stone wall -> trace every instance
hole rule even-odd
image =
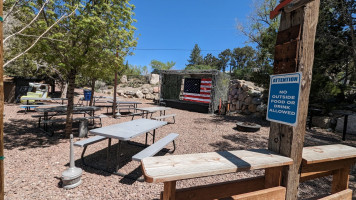
[[[267,106],[266,104],[262,102],[263,94],[263,88],[257,86],[253,83],[248,81],[240,80],[235,79],[237,80],[231,80],[230,85],[229,91],[229,95],[230,111],[235,111],[239,113],[250,114],[252,114],[259,117],[261,116],[265,116],[266,114],[266,110]]]

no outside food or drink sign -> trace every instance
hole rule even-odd
[[[271,75],[270,80],[270,86],[268,103],[267,112],[267,120],[288,125],[295,126],[297,125],[298,107],[299,102],[301,79],[302,75],[301,71],[296,73],[284,74],[275,75]]]

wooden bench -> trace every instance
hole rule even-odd
[[[173,142],[174,149],[171,151],[174,152],[176,147],[175,145],[175,141],[174,140],[180,135],[176,133],[170,133],[170,134],[166,136],[158,141],[154,143],[140,152],[136,154],[132,157],[132,160],[141,162],[140,161],[145,158],[150,157],[154,155],[164,148],[165,146],[171,142]]]
[[[307,147],[303,147],[302,162],[300,180],[302,182],[313,179],[330,175],[334,176],[333,177],[332,185],[331,190],[331,194],[335,194],[344,191],[348,189],[350,167],[356,162],[356,148],[340,144],[335,144],[333,145],[328,145]],[[351,199],[350,197],[345,199]]]
[[[151,119],[158,120],[160,120],[168,118],[173,117],[173,125],[175,122],[175,118],[176,114],[171,114],[169,115],[164,115],[156,117],[152,117]]]
[[[141,163],[144,177],[146,182],[153,183],[164,183],[164,190],[161,194],[161,199],[188,199],[192,200],[197,199],[208,199],[231,198],[235,195],[251,193],[248,195],[255,195],[263,190],[270,188],[279,187],[281,183],[282,170],[293,163],[292,159],[277,154],[271,151],[263,149],[256,149],[254,150],[244,150],[217,152],[180,155],[172,155],[156,157],[149,157],[142,159]],[[176,190],[176,181],[187,179],[237,172],[253,170],[255,169],[265,169],[265,176],[242,180],[195,187]],[[285,189],[282,195],[285,199]],[[274,192],[269,190],[268,195]]]
[[[89,145],[94,144],[98,142],[99,142],[104,140],[109,138],[107,138],[102,136],[93,136],[95,137],[90,137],[90,138],[78,141],[74,143],[74,146],[76,146],[84,148],[81,155],[81,158],[83,165],[87,165],[86,164],[84,160],[84,155],[86,150]]]

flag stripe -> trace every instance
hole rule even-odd
[[[196,102],[205,103],[209,103],[211,102],[210,97],[212,85],[212,80],[210,79],[200,79],[200,86],[199,84],[198,86],[196,81],[199,81],[199,79],[187,79],[187,86],[185,83],[184,90],[185,92],[183,94],[183,100]],[[195,86],[193,85],[194,83],[195,85]]]

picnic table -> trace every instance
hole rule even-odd
[[[46,105],[51,106],[58,106],[58,104],[30,104],[30,101],[53,101],[57,102],[59,100],[63,101],[61,102],[62,106],[64,104],[64,100],[67,100],[67,98],[49,98],[33,97],[22,97],[21,100],[26,100],[26,104],[24,105],[20,105],[21,108],[25,108],[25,112],[26,114],[31,108],[42,107]]]
[[[280,187],[281,181],[281,175],[283,168],[293,163],[291,158],[285,157],[265,149],[254,149],[250,150],[241,150],[203,153],[179,155],[161,156],[144,158],[141,162],[143,174],[146,182],[153,183],[164,183],[164,190],[161,194],[161,199],[212,199],[217,199],[229,197],[234,195],[268,189],[267,193],[275,192],[284,199],[285,191],[285,187]],[[253,170],[265,169],[265,176],[251,179],[228,182],[190,188],[185,188],[176,190],[176,181],[194,178]],[[239,198],[230,198],[234,200]],[[261,193],[256,194],[261,196]]]
[[[141,102],[129,101],[116,101],[119,114],[120,112],[120,105],[125,105],[129,107],[121,107],[121,109],[129,109],[129,111],[132,106],[135,113],[138,106],[138,104],[142,104]],[[114,102],[113,100],[109,100],[106,102],[111,103],[113,104]]]
[[[153,131],[153,144],[155,140],[156,129],[163,126],[167,124],[167,122],[147,119],[139,119],[135,120],[108,126],[90,130],[90,134],[91,133],[98,136],[102,136],[109,139],[108,145],[107,158],[107,164],[111,163],[110,162],[110,156],[111,139],[118,139],[118,146],[116,154],[117,156],[117,163],[115,167],[115,174],[122,176],[126,176],[127,174],[117,172],[119,168],[120,160],[120,155],[122,146],[122,142],[127,141],[127,142],[143,134],[146,134],[145,145],[147,147],[147,137],[149,132]]]
[[[35,108],[36,111],[44,113],[43,116],[44,120],[47,121],[48,119],[48,113],[51,112],[55,112],[54,117],[56,114],[68,112],[67,111],[67,106],[57,106],[55,107],[45,107],[47,108],[41,107]],[[94,116],[96,110],[97,111],[101,109],[99,107],[91,106],[76,106],[72,108],[74,112],[89,112],[88,114],[92,116]],[[47,133],[47,125],[45,122],[44,127],[44,129]]]
[[[160,116],[165,115],[166,115],[166,110],[170,110],[172,108],[166,107],[159,107],[155,106],[157,107],[150,107],[138,108],[135,110],[139,110],[143,112],[143,115],[146,114],[146,118],[148,118],[148,114],[151,113],[151,118],[152,116],[152,114],[156,112],[160,111]]]

